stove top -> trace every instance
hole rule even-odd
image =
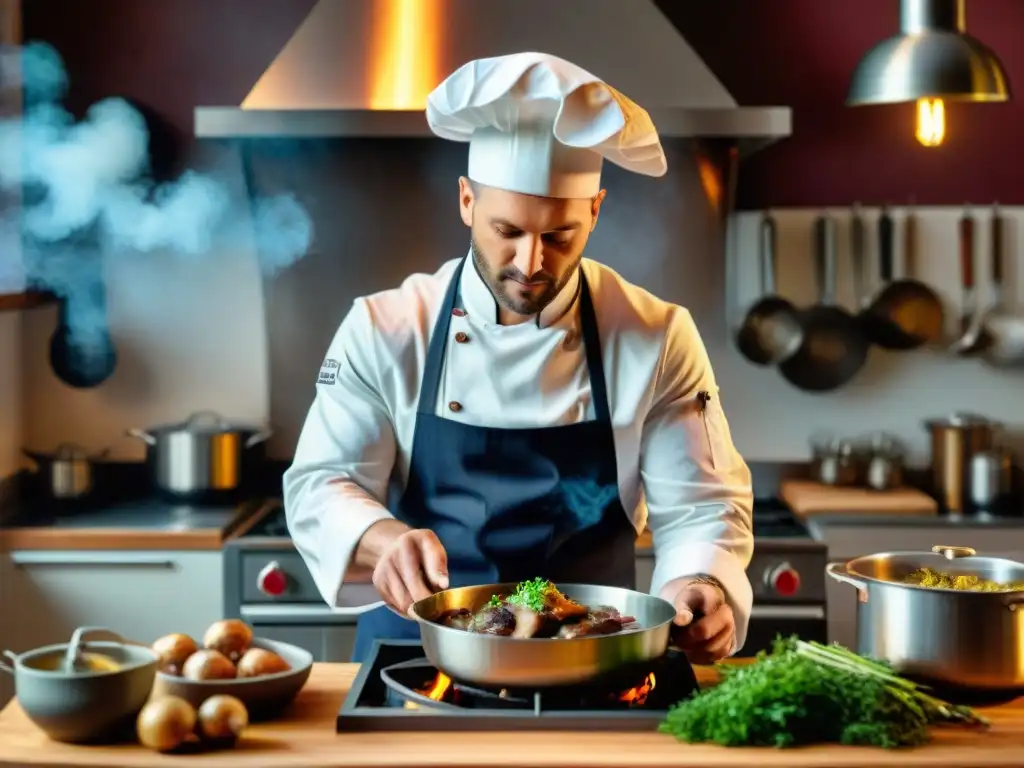
[[[810,535],[807,529],[780,500],[773,499],[755,500],[753,519],[753,530],[755,539],[809,539]],[[284,511],[282,505],[266,514],[245,533],[245,537],[261,537],[284,538],[289,537]]]
[[[670,651],[663,657],[640,668],[633,666],[597,683],[546,690],[487,690],[454,682],[442,674],[425,659],[420,641],[378,641],[357,675],[336,720],[338,732],[393,731],[482,731],[499,729],[636,731],[653,730],[666,718],[668,708],[699,690],[692,668],[683,654]]]

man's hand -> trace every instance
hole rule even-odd
[[[449,584],[446,552],[436,535],[428,529],[411,529],[400,533],[385,546],[373,570],[372,582],[383,599],[400,613],[406,614],[412,604],[431,595],[436,591],[447,589]]]
[[[710,664],[725,657],[732,651],[735,635],[735,620],[732,609],[726,602],[722,590],[713,584],[692,581],[683,583],[673,602],[677,612],[672,631],[672,643],[687,653],[690,662],[698,664]]]

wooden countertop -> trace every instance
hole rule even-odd
[[[138,507],[128,504],[97,512],[87,512],[33,525],[20,525],[16,522],[0,529],[0,551],[31,550],[76,550],[189,551],[220,550],[228,539],[240,534],[260,516],[263,509],[247,503],[234,508],[203,507],[142,502]]]
[[[518,732],[441,734],[398,732],[336,734],[335,717],[358,668],[351,664],[316,664],[308,682],[286,717],[273,723],[252,725],[234,749],[190,755],[159,755],[134,745],[111,747],[70,746],[49,741],[12,701],[0,714],[0,766],[131,766],[139,768],[181,766],[233,766],[242,767],[311,766],[366,767],[447,766],[483,768],[505,765],[527,768],[568,768],[702,766],[764,766],[854,768],[865,766],[944,766],[955,768],[1020,766],[1024,757],[1024,699],[1010,705],[982,710],[993,723],[990,731],[977,733],[953,729],[938,731],[932,744],[912,750],[887,750],[831,746],[781,750],[687,745],[660,733],[558,732],[533,732],[526,738]],[[713,683],[714,672],[707,667],[696,670],[702,683]]]

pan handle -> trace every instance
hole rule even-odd
[[[958,232],[959,236],[959,252],[961,272],[961,282],[963,294],[962,321],[962,330],[966,331],[977,310],[974,290],[975,286],[974,273],[974,220],[969,210],[965,210],[959,222]]]
[[[820,302],[823,306],[835,306],[837,302],[837,278],[836,233],[835,222],[828,214],[824,214],[815,221],[815,253],[819,278]]]
[[[993,206],[990,224],[991,271],[992,286],[996,305],[1001,308],[1004,303],[1003,289],[1004,267],[1004,225],[998,204],[996,202]]]
[[[878,223],[879,247],[879,263],[880,277],[883,287],[893,281],[894,275],[894,222],[888,208],[883,208]]]
[[[859,308],[863,309],[869,306],[871,302],[871,298],[866,277],[866,240],[865,223],[861,211],[860,203],[858,202],[853,205],[851,216],[850,240],[853,283],[856,303]]]
[[[762,291],[762,297],[774,296],[776,292],[776,259],[777,231],[775,219],[769,213],[765,213],[762,219],[760,230],[760,260]]]

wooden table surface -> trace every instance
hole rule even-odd
[[[12,701],[0,714],[0,766],[131,766],[140,768],[180,766],[231,766],[255,768],[342,766],[352,768],[387,766],[443,766],[491,768],[498,765],[528,768],[578,768],[677,766],[774,766],[838,768],[936,766],[963,768],[978,766],[1006,768],[1024,766],[1024,699],[1009,705],[981,710],[993,721],[990,731],[977,733],[954,729],[937,731],[932,745],[900,751],[832,746],[782,750],[686,745],[660,733],[554,732],[443,733],[390,732],[370,734],[336,734],[335,718],[358,667],[350,664],[318,664],[287,716],[278,721],[250,726],[235,749],[187,755],[160,755],[137,746],[91,747],[64,745],[49,741]],[[697,674],[702,683],[713,683],[714,671],[700,667]]]

